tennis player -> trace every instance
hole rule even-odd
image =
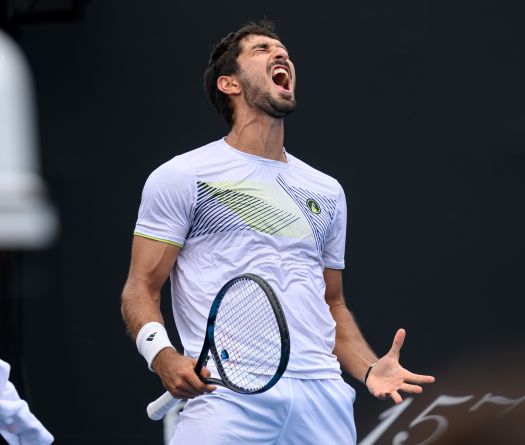
[[[205,72],[205,90],[212,104],[232,128],[226,137],[173,158],[155,170],[145,184],[134,235],[130,271],[122,296],[122,312],[129,331],[150,368],[158,374],[167,390],[175,397],[189,399],[172,439],[172,444],[356,444],[356,434],[353,416],[354,389],[342,380],[341,367],[367,386],[374,396],[401,402],[400,392],[421,393],[421,384],[434,382],[434,377],[410,373],[399,364],[399,353],[405,337],[404,329],[398,331],[388,354],[379,359],[367,344],[346,305],[342,287],[346,225],[346,205],[344,191],[336,180],[304,163],[284,148],[284,117],[295,109],[296,72],[287,50],[276,34],[270,22],[248,24],[224,37],[214,49]],[[202,346],[209,308],[216,293],[228,279],[246,272],[258,274],[270,283],[281,301],[290,330],[291,352],[287,370],[277,385],[265,393],[249,396],[202,383],[193,369]],[[184,348],[184,353],[175,350],[165,331],[159,305],[160,289],[170,276],[173,313]],[[200,377],[218,376],[211,360]]]

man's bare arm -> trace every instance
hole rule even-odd
[[[122,299],[121,312],[131,337],[135,340],[139,331],[146,323],[153,322],[164,324],[160,306],[161,290],[175,264],[180,248],[176,246],[138,236],[135,236],[133,241],[131,262],[129,274],[122,293]],[[164,348],[155,357],[151,366],[161,379],[166,389],[171,392],[173,396],[180,398],[192,398],[205,392],[213,391],[216,387],[209,385],[205,385],[194,372],[196,361],[190,357],[183,356],[171,348]],[[210,377],[209,369],[204,368],[201,372],[201,377]]]
[[[136,235],[133,240],[131,263],[128,277],[122,293],[122,300],[121,313],[131,336],[134,340],[142,326],[148,322],[156,321],[163,324],[163,319],[160,309],[161,288],[167,280],[176,260],[180,247],[144,238]]]
[[[343,293],[342,274],[341,270],[329,269],[325,269],[324,276],[326,287],[325,298],[336,324],[336,345],[334,351],[343,369],[359,381],[364,382],[366,372],[371,364],[377,362],[377,356],[372,350],[364,338],[351,312],[347,307]]]
[[[431,383],[435,380],[432,376],[415,374],[402,367],[399,362],[400,351],[403,345],[406,333],[403,329],[399,329],[395,335],[391,349],[386,355],[378,359],[366,342],[357,325],[351,313],[346,306],[342,286],[342,271],[333,269],[325,269],[324,274],[326,285],[326,300],[336,324],[336,345],[334,351],[344,370],[348,372],[357,379],[364,383],[368,372],[368,377],[366,385],[370,393],[379,398],[390,397],[396,404],[402,401],[399,391],[410,393],[421,393],[423,390],[420,384]],[[370,368],[373,363],[374,367]]]

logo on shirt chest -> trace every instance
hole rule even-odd
[[[310,211],[315,214],[319,214],[321,213],[321,209],[319,205],[314,199],[310,198],[308,200],[307,198],[306,204]]]

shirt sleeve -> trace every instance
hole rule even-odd
[[[196,191],[196,181],[190,166],[179,157],[175,158],[159,167],[150,175],[145,184],[143,191],[134,235],[141,236],[182,247],[191,224],[191,217]]]
[[[12,383],[8,380],[9,377],[10,367],[8,363],[0,360],[0,435],[4,437],[9,444],[32,445],[50,445],[54,440],[53,436],[49,432],[32,413],[29,409],[27,402],[20,398],[16,389]]]
[[[322,258],[326,268],[340,269],[344,269],[345,265],[345,247],[346,237],[347,215],[347,208],[345,195],[341,185],[340,188],[334,217],[330,232],[324,248]]]

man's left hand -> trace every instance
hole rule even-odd
[[[380,399],[391,397],[396,404],[402,403],[402,398],[398,391],[417,394],[423,391],[421,384],[432,383],[436,380],[433,376],[415,374],[402,367],[399,362],[400,351],[405,339],[406,333],[404,329],[399,329],[394,338],[393,344],[389,352],[378,361],[371,370],[366,381],[366,385],[370,393]]]

